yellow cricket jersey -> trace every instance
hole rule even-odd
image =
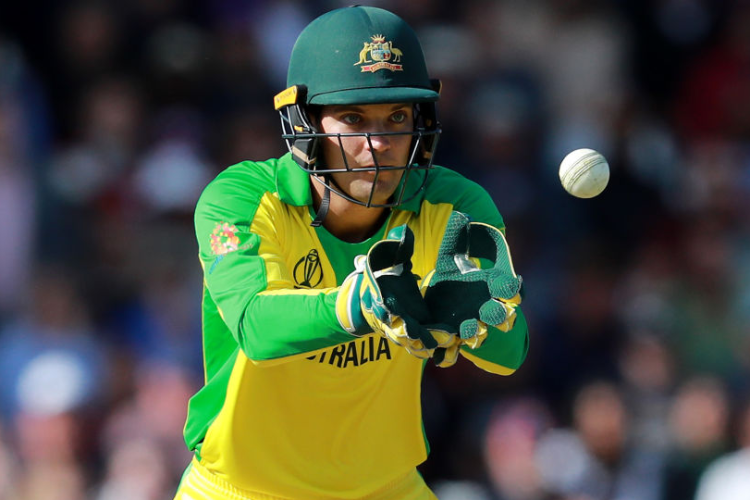
[[[474,219],[503,229],[503,221],[485,189],[450,170],[434,166],[419,197],[394,209],[383,228],[373,237],[361,243],[343,243],[321,227],[312,228],[310,179],[288,154],[279,159],[240,163],[225,170],[206,188],[196,207],[195,224],[204,274],[203,323],[205,386],[190,399],[184,437],[203,469],[240,490],[263,497],[295,499],[363,499],[410,472],[428,456],[428,446],[421,423],[420,388],[424,362],[374,333],[357,339],[344,331],[337,321],[334,308],[338,287],[353,268],[353,258],[365,252],[392,228],[407,223],[416,236],[412,271],[422,277],[433,269],[445,225],[453,209],[465,212]],[[524,360],[528,346],[526,322],[519,308],[514,329],[507,333],[496,330],[477,350],[466,349],[461,353],[485,370],[510,375]],[[408,182],[421,183],[424,171],[411,172]]]

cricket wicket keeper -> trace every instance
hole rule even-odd
[[[175,500],[435,499],[415,467],[426,460],[429,449],[422,423],[419,387],[426,362],[449,369],[461,355],[483,370],[502,375],[512,374],[525,359],[528,343],[527,324],[519,307],[522,282],[514,270],[501,216],[485,189],[455,172],[432,163],[441,128],[435,114],[440,84],[429,79],[421,46],[413,30],[400,17],[379,8],[356,6],[330,11],[308,24],[295,43],[288,70],[288,88],[274,98],[289,153],[275,160],[243,161],[224,170],[207,186],[195,209],[195,226],[204,277],[202,309],[205,385],[190,399],[184,437],[194,456],[178,488]]]

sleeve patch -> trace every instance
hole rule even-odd
[[[232,253],[239,251],[245,251],[252,255],[256,255],[260,245],[260,239],[258,235],[248,232],[247,226],[240,225],[239,229],[236,225],[234,225],[223,221],[216,224],[213,230],[209,236],[210,248],[210,256],[214,257],[213,262],[208,271],[208,274],[212,274],[218,264],[227,256]]]
[[[223,221],[216,224],[210,236],[211,252],[214,255],[219,256],[238,250],[240,240],[237,234],[238,230],[235,225],[231,225]]]

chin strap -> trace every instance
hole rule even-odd
[[[310,225],[313,227],[319,227],[322,223],[327,215],[330,207],[330,197],[329,180],[328,176],[324,176],[324,183],[325,187],[323,196],[322,197],[320,205],[315,217]]]

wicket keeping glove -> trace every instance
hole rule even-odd
[[[522,278],[515,273],[506,239],[501,231],[487,224],[471,222],[464,213],[452,212],[439,250],[435,269],[423,279],[422,290],[433,321],[437,323],[449,325],[449,331],[456,334],[456,345],[449,346],[446,356],[455,356],[461,344],[473,349],[480,346],[488,335],[488,325],[508,332],[513,326],[516,316],[515,308],[521,301]],[[481,259],[491,262],[484,269],[480,267],[482,263]]]
[[[405,224],[391,230],[385,239],[372,246],[367,255],[360,255],[355,258],[355,270],[345,279],[340,288],[336,303],[336,312],[339,322],[346,331],[356,336],[364,335],[373,332],[383,335],[415,356],[422,359],[432,357],[435,349],[450,345],[455,337],[448,332],[426,326],[431,323],[430,314],[419,288],[416,277],[412,273],[411,257],[414,249],[414,234]]]

